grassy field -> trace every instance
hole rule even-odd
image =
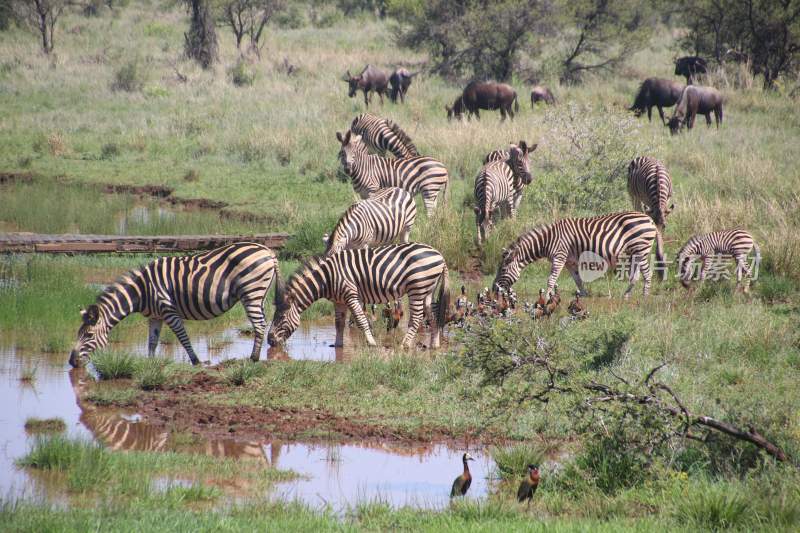
[[[617,374],[634,383],[663,360],[669,363],[658,375],[696,412],[756,428],[781,446],[796,465],[800,454],[800,334],[796,331],[800,306],[799,116],[795,99],[762,90],[734,72],[716,72],[709,80],[726,94],[725,122],[719,130],[699,126],[674,138],[658,120],[635,119],[628,111],[639,83],[647,76],[672,77],[675,32],[662,27],[620,71],[570,88],[551,83],[560,105],[530,110],[526,85],[514,79],[523,107],[516,120],[500,124],[498,114],[484,113],[481,122],[448,122],[444,110],[461,88],[429,74],[416,77],[406,104],[370,108],[402,125],[423,153],[440,159],[451,172],[446,205],[429,220],[421,206],[412,239],[431,244],[445,254],[455,288],[466,278],[472,294],[491,280],[502,249],[525,229],[562,217],[628,209],[624,170],[635,155],[653,155],[666,163],[674,182],[676,211],[668,219],[666,241],[669,258],[694,233],[739,226],[752,230],[765,258],[750,295],[736,294],[730,282],[708,284],[689,294],[671,276],[644,301],[638,286],[630,303],[620,299],[625,283],[614,280],[592,283],[591,319],[563,327],[556,321],[537,326],[523,321],[508,326],[517,338],[542,336],[558,344],[558,360],[578,379],[611,382]],[[220,29],[220,63],[210,73],[181,58],[186,16],[182,10],[143,0],[93,18],[68,13],[59,24],[54,57],[42,56],[36,38],[18,29],[0,33],[0,174],[21,182],[0,185],[0,231],[174,233],[289,231],[293,237],[280,259],[283,274],[291,273],[300,257],[321,251],[321,236],[356,197],[339,170],[336,137],[364,107],[362,99],[348,99],[341,75],[370,63],[388,69],[400,64],[417,71],[426,57],[394,46],[388,23],[367,18],[332,18],[327,27],[269,28],[261,61],[245,62],[253,85],[235,86],[230,73],[238,58],[230,35]],[[363,505],[344,518],[294,505],[253,504],[199,509],[182,494],[165,503],[150,493],[127,498],[119,482],[99,481],[114,496],[112,504],[84,502],[67,510],[47,509],[27,502],[0,505],[0,520],[12,530],[85,530],[101,522],[111,531],[138,528],[251,530],[255,523],[294,529],[561,530],[795,529],[800,519],[797,470],[761,457],[752,446],[725,440],[705,445],[687,442],[659,456],[649,473],[624,488],[609,490],[601,469],[591,461],[592,433],[576,425],[572,401],[555,395],[547,405],[528,401],[506,417],[494,416],[499,405],[522,385],[484,386],[464,344],[455,341],[445,353],[400,355],[366,350],[348,364],[293,362],[266,365],[264,370],[231,369],[225,393],[187,398],[199,405],[239,405],[266,410],[292,406],[408,431],[430,424],[456,439],[477,433],[524,443],[568,443],[574,455],[549,472],[530,510],[509,503],[514,487],[502,487],[487,503],[455,505],[444,512],[392,510],[381,504]],[[101,285],[149,259],[141,256],[97,257],[5,257],[0,258],[0,336],[21,346],[66,354],[78,324],[77,306],[90,304]],[[539,145],[532,157],[534,182],[526,191],[517,220],[501,222],[482,251],[474,247],[473,180],[486,152],[520,138]],[[169,187],[173,201],[211,200],[225,207],[205,210],[152,198],[104,194],[106,185]],[[549,264],[529,266],[516,288],[521,298],[531,300],[545,283]],[[246,322],[240,308],[210,324],[191,324],[190,333]],[[142,88],[131,92],[113,88],[121,72],[134,64]],[[123,321],[113,338],[146,337],[143,319]],[[162,379],[161,368],[136,368],[138,389]],[[118,394],[127,402],[148,401],[161,391]],[[330,317],[331,305],[321,303],[307,317]],[[285,58],[299,69],[290,77],[279,70]],[[560,279],[562,295],[575,291],[571,278]],[[97,404],[120,399],[96,392]]]

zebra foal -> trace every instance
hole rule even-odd
[[[416,147],[409,136],[395,123],[388,119],[379,117],[370,113],[363,113],[353,120],[350,127],[350,132],[361,136],[367,147],[380,156],[384,156],[387,151],[391,153],[397,158],[403,158],[416,157],[420,155]]]
[[[345,173],[351,178],[354,189],[363,198],[368,198],[380,189],[390,187],[400,187],[415,196],[418,192],[422,195],[428,216],[432,216],[440,193],[444,196],[449,176],[448,171],[442,163],[432,158],[423,156],[400,159],[390,159],[368,154],[366,146],[360,136],[348,131],[343,135],[340,131],[336,134],[341,146],[339,158]]]
[[[546,291],[551,294],[562,269],[566,266],[582,294],[586,293],[579,271],[579,259],[584,252],[592,252],[606,261],[609,270],[613,269],[622,254],[628,254],[631,259],[630,281],[624,297],[628,298],[641,273],[644,278],[644,296],[649,294],[652,275],[649,263],[649,255],[657,230],[649,216],[638,212],[621,212],[596,217],[563,219],[550,224],[538,227],[522,235],[504,251],[493,285],[507,291],[518,280],[523,268],[538,259],[545,258],[551,260],[551,270]]]
[[[665,260],[663,236],[665,230],[666,218],[674,209],[672,181],[669,173],[663,163],[651,157],[637,157],[631,161],[628,167],[628,177],[627,188],[634,210],[644,212],[651,217],[657,228],[658,232],[656,238],[656,258],[659,263],[659,277],[663,280],[665,276]]]
[[[748,231],[741,229],[735,229],[698,235],[691,237],[678,252],[677,258],[680,282],[685,288],[689,287],[692,274],[694,261],[700,258],[701,264],[699,275],[701,282],[705,279],[713,257],[732,257],[736,262],[737,290],[741,286],[746,293],[753,273],[747,263],[747,255],[753,250],[755,265],[759,264],[761,260],[760,248]],[[742,287],[743,277],[747,277]]]
[[[82,323],[78,331],[76,344],[70,354],[69,362],[74,368],[79,359],[106,345],[110,330],[125,317],[137,312],[149,318],[148,352],[151,357],[155,353],[163,322],[167,323],[179,340],[194,365],[200,364],[183,325],[183,320],[206,320],[222,315],[240,300],[254,329],[254,344],[250,359],[259,360],[266,324],[264,316],[263,303],[278,268],[276,256],[268,247],[243,241],[198,254],[189,256],[159,258],[141,268],[129,271],[100,294],[94,304],[81,311]]]
[[[400,188],[392,187],[379,190],[368,199],[359,201],[348,208],[337,223],[329,237],[324,238],[326,246],[325,256],[329,257],[345,249],[364,247],[390,243],[399,236],[402,243],[408,243],[411,230],[416,220],[416,205],[411,194]]]
[[[477,234],[478,245],[482,245],[493,225],[493,217],[498,207],[503,206],[507,208],[510,218],[515,218],[518,207],[525,187],[532,182],[529,154],[537,148],[536,144],[529,147],[525,141],[520,141],[518,145],[511,144],[508,150],[496,150],[489,153],[486,157],[484,165],[476,177],[474,191],[476,202],[474,210],[476,216]]]
[[[325,298],[335,303],[336,346],[342,346],[348,310],[353,314],[369,345],[377,345],[363,309],[363,304],[387,303],[408,295],[410,315],[408,329],[403,341],[403,347],[412,346],[424,317],[431,315],[435,285],[439,284],[439,298],[435,326],[431,330],[430,346],[437,349],[449,304],[449,291],[448,270],[444,259],[438,251],[424,244],[410,243],[369,248],[344,250],[329,257],[313,258],[297,270],[284,285],[279,278],[276,287],[276,311],[267,339],[271,346],[285,342],[298,327],[301,313],[318,299]]]

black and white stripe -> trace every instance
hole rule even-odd
[[[736,262],[737,287],[741,284],[745,275],[747,276],[744,287],[746,291],[753,274],[747,262],[747,255],[754,250],[756,266],[761,262],[760,248],[748,231],[741,229],[734,229],[693,236],[679,251],[677,258],[680,279],[683,286],[688,288],[692,274],[694,260],[701,260],[700,280],[704,281],[712,260],[716,257],[732,257]]]
[[[627,186],[634,210],[645,212],[650,216],[656,225],[658,232],[656,243],[656,258],[663,267],[665,259],[664,255],[663,234],[665,229],[666,217],[674,210],[672,181],[669,173],[663,163],[651,157],[637,157],[630,162],[628,169],[628,179]],[[664,273],[664,269],[659,267],[659,272]]]
[[[77,343],[70,355],[70,363],[75,367],[78,358],[106,345],[109,331],[126,316],[138,312],[149,318],[149,331],[148,349],[150,356],[155,353],[163,322],[167,323],[181,343],[193,364],[199,363],[183,324],[183,320],[206,320],[222,315],[240,300],[254,329],[254,345],[251,358],[258,361],[266,327],[263,306],[264,299],[277,271],[276,255],[267,246],[251,243],[235,243],[196,255],[160,258],[139,269],[130,271],[104,290],[93,305],[81,312],[83,323],[79,329]]]
[[[408,243],[411,230],[416,220],[416,205],[411,194],[397,186],[379,190],[368,199],[359,201],[348,208],[336,225],[326,241],[326,256],[331,256],[345,249],[373,246],[390,243],[399,237],[402,243]]]
[[[530,167],[529,155],[537,146],[528,147],[523,140],[517,145],[511,144],[508,151],[498,150],[489,153],[486,157],[484,165],[476,177],[474,192],[476,200],[476,205],[474,209],[476,215],[477,239],[479,246],[483,243],[494,222],[493,218],[498,207],[505,206],[511,219],[515,217],[525,187],[532,182]]]
[[[430,217],[436,206],[439,195],[444,196],[449,176],[446,168],[441,162],[429,157],[414,157],[403,159],[390,159],[368,154],[366,146],[361,137],[348,131],[343,135],[337,131],[337,138],[342,146],[339,154],[339,158],[345,172],[351,178],[354,189],[363,198],[368,198],[380,189],[390,187],[399,187],[414,195],[418,193],[422,195],[427,212]]]
[[[551,260],[551,271],[548,280],[548,294],[552,292],[562,269],[566,266],[576,283],[580,292],[585,293],[584,286],[579,274],[579,259],[582,253],[590,251],[600,256],[607,262],[609,270],[613,270],[622,255],[630,255],[631,263],[629,285],[624,296],[629,296],[641,272],[644,279],[644,295],[649,294],[652,275],[648,257],[657,232],[656,227],[648,215],[637,212],[623,212],[588,218],[573,218],[559,220],[551,224],[538,227],[520,236],[509,248],[505,250],[493,286],[508,290],[518,279],[524,267],[542,257]]]
[[[398,158],[416,157],[420,155],[417,149],[408,135],[393,121],[369,113],[365,113],[356,117],[351,123],[350,131],[356,135],[360,135],[367,147],[377,154],[383,156],[388,151]]]
[[[314,258],[299,268],[290,278],[284,287],[279,279],[276,286],[276,312],[268,336],[268,343],[273,346],[286,340],[298,327],[301,313],[318,299],[325,298],[333,302],[335,307],[336,346],[342,346],[348,309],[371,346],[376,344],[362,306],[395,301],[408,294],[410,316],[408,330],[403,341],[403,347],[412,346],[424,316],[430,316],[435,285],[439,283],[439,304],[435,327],[431,328],[431,347],[438,347],[440,334],[445,322],[445,313],[449,306],[449,292],[448,271],[444,258],[438,251],[424,244],[410,243],[370,248],[344,250],[330,257]]]

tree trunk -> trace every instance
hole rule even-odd
[[[187,0],[191,11],[191,19],[189,32],[185,34],[185,50],[187,57],[195,60],[205,69],[209,69],[217,59],[218,46],[213,16],[207,0]]]

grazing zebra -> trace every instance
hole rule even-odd
[[[477,235],[478,244],[482,245],[493,224],[493,215],[497,207],[506,205],[510,218],[515,218],[524,188],[532,181],[530,166],[529,155],[537,146],[528,147],[525,141],[520,141],[519,145],[511,145],[508,151],[496,150],[486,156],[486,162],[476,177],[474,192],[476,200],[476,205],[474,209],[476,215]]]
[[[665,279],[665,262],[663,236],[667,216],[674,210],[672,183],[670,175],[663,163],[651,157],[637,157],[630,162],[628,169],[628,193],[631,199],[634,210],[642,211],[650,215],[658,230],[656,241],[656,256],[658,263],[657,269],[660,279]]]
[[[363,113],[354,119],[350,127],[350,132],[361,136],[367,147],[380,156],[384,156],[387,151],[391,152],[395,157],[402,158],[416,157],[420,155],[417,149],[408,135],[396,124],[390,120],[368,113]]]
[[[263,302],[278,268],[276,256],[268,247],[243,241],[191,256],[159,258],[143,267],[127,273],[101,293],[94,304],[81,312],[83,322],[78,331],[78,340],[70,355],[69,363],[77,367],[78,359],[107,344],[109,331],[126,316],[137,312],[149,318],[148,353],[154,355],[164,320],[176,335],[194,365],[200,364],[183,326],[183,320],[206,320],[222,315],[240,300],[254,329],[254,344],[251,357],[254,361],[259,359],[266,324],[264,317]]]
[[[348,208],[336,225],[331,235],[326,241],[326,250],[325,254],[328,258],[344,249],[364,247],[390,243],[400,235],[402,243],[408,243],[411,230],[416,218],[416,205],[411,194],[397,186],[379,190],[368,199],[359,201]]]
[[[428,215],[432,216],[440,193],[444,196],[448,180],[448,171],[441,162],[429,157],[415,157],[403,159],[390,159],[368,154],[367,149],[361,137],[348,131],[343,135],[337,131],[337,138],[342,145],[339,158],[345,172],[352,180],[353,187],[363,198],[367,198],[382,188],[391,187],[399,187],[413,194],[421,193]]]
[[[568,269],[581,293],[585,294],[584,285],[579,273],[579,262],[581,254],[588,251],[598,255],[606,262],[609,270],[613,270],[621,254],[628,254],[631,260],[630,283],[625,293],[625,298],[629,296],[641,272],[644,278],[644,295],[648,295],[652,276],[648,257],[657,232],[656,228],[649,216],[638,212],[623,212],[587,218],[575,218],[559,220],[551,224],[538,227],[520,236],[503,254],[493,286],[508,290],[518,279],[523,268],[529,264],[541,258],[548,258],[551,262],[551,271],[546,292],[551,293],[564,266]]]
[[[413,345],[424,315],[430,317],[435,284],[439,282],[439,299],[435,327],[431,328],[431,348],[437,348],[449,303],[448,270],[444,259],[438,251],[424,244],[409,243],[372,248],[344,250],[330,257],[313,258],[295,272],[284,286],[280,279],[276,283],[276,311],[268,336],[268,343],[272,346],[284,342],[298,327],[301,313],[318,299],[325,298],[333,302],[335,307],[336,340],[334,346],[342,346],[344,329],[348,310],[353,314],[369,345],[376,345],[362,303],[378,304],[398,300],[404,295],[408,294],[410,315],[408,329],[403,341],[404,348]]]
[[[679,251],[677,257],[680,281],[685,288],[689,287],[692,274],[694,261],[698,258],[702,261],[699,276],[701,281],[705,280],[712,258],[719,257],[732,256],[736,263],[737,289],[742,285],[743,275],[748,276],[743,288],[746,293],[753,274],[747,263],[747,257],[751,250],[755,252],[755,265],[760,264],[761,258],[760,248],[749,232],[741,229],[736,229],[692,236]]]

